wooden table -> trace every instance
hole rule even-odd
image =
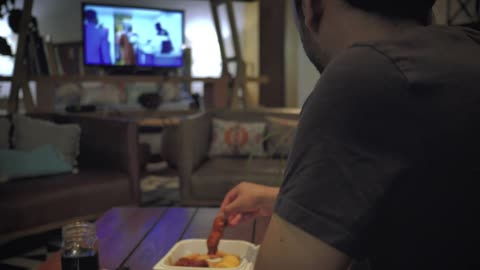
[[[135,208],[114,208],[103,215],[96,223],[101,269],[114,270],[121,267],[127,266],[132,270],[151,270],[156,263],[166,254],[175,243],[182,239],[207,238],[210,232],[213,220],[218,212],[217,208]],[[243,240],[258,244],[262,241],[265,230],[268,224],[268,219],[260,218],[249,224],[240,225],[234,228],[227,228],[222,239]],[[49,269],[54,270],[61,270],[60,253],[56,253],[48,258],[38,269],[43,270]]]

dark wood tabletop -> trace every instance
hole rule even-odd
[[[179,240],[197,238],[207,238],[210,232],[213,221],[218,212],[218,208],[113,208],[96,221],[100,264],[101,269],[114,270],[126,266],[133,270],[150,270]],[[260,218],[249,224],[243,224],[233,228],[226,228],[223,239],[243,240],[258,244],[262,241],[264,233],[268,224],[268,218]],[[61,270],[60,253],[56,253],[48,258],[38,269],[43,270],[49,269],[54,270]]]

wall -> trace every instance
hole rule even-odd
[[[298,54],[299,46],[301,47],[298,34],[294,23],[294,19],[292,15],[292,5],[289,3],[287,3],[286,8],[286,25],[285,29],[286,33],[285,38],[285,71],[286,79],[285,83],[286,87],[286,94],[285,98],[287,107],[298,107],[298,98],[299,94],[297,89],[298,81],[299,70],[298,59]]]
[[[296,28],[294,20],[294,9],[291,4],[287,4],[287,9],[286,14],[287,18],[286,23],[286,41],[287,43],[285,55],[286,59],[286,73],[287,79],[286,104],[290,107],[301,107],[313,89],[320,76],[318,72],[309,60],[305,53]]]
[[[245,22],[242,28],[243,33],[241,34],[244,57],[247,65],[247,76],[259,76],[259,45],[259,3],[251,3],[244,6],[244,20]],[[256,83],[248,83],[246,92],[248,104],[255,106],[259,104],[259,85]]]
[[[302,106],[312,91],[315,85],[320,78],[320,74],[310,61],[306,55],[304,51],[302,46],[299,46],[297,53],[299,61],[298,66],[299,66],[298,73],[298,107],[302,107]]]

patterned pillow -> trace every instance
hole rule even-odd
[[[226,121],[217,119],[213,119],[213,136],[209,155],[210,157],[221,156],[234,156],[238,157],[243,156],[265,156],[264,146],[263,144],[266,128],[266,123],[254,123],[244,122]]]

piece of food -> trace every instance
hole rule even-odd
[[[240,263],[240,259],[236,256],[232,255],[225,255],[221,261],[214,266],[217,268],[234,268],[239,266],[241,262]]]
[[[189,267],[208,268],[209,266],[208,262],[205,260],[198,260],[184,257],[184,258],[179,259],[175,264],[175,266]]]
[[[198,254],[194,254],[187,256],[183,257],[177,261],[174,265],[177,266],[187,267],[212,268],[234,268],[238,267],[241,263],[241,261],[239,257],[235,255],[226,254],[219,251],[216,255]],[[213,259],[221,259],[219,260],[211,260]]]
[[[207,241],[208,253],[209,255],[213,255],[217,253],[218,249],[218,245],[220,240],[223,236],[224,230],[227,224],[225,217],[220,215],[215,218],[213,224],[212,230],[209,237]]]

